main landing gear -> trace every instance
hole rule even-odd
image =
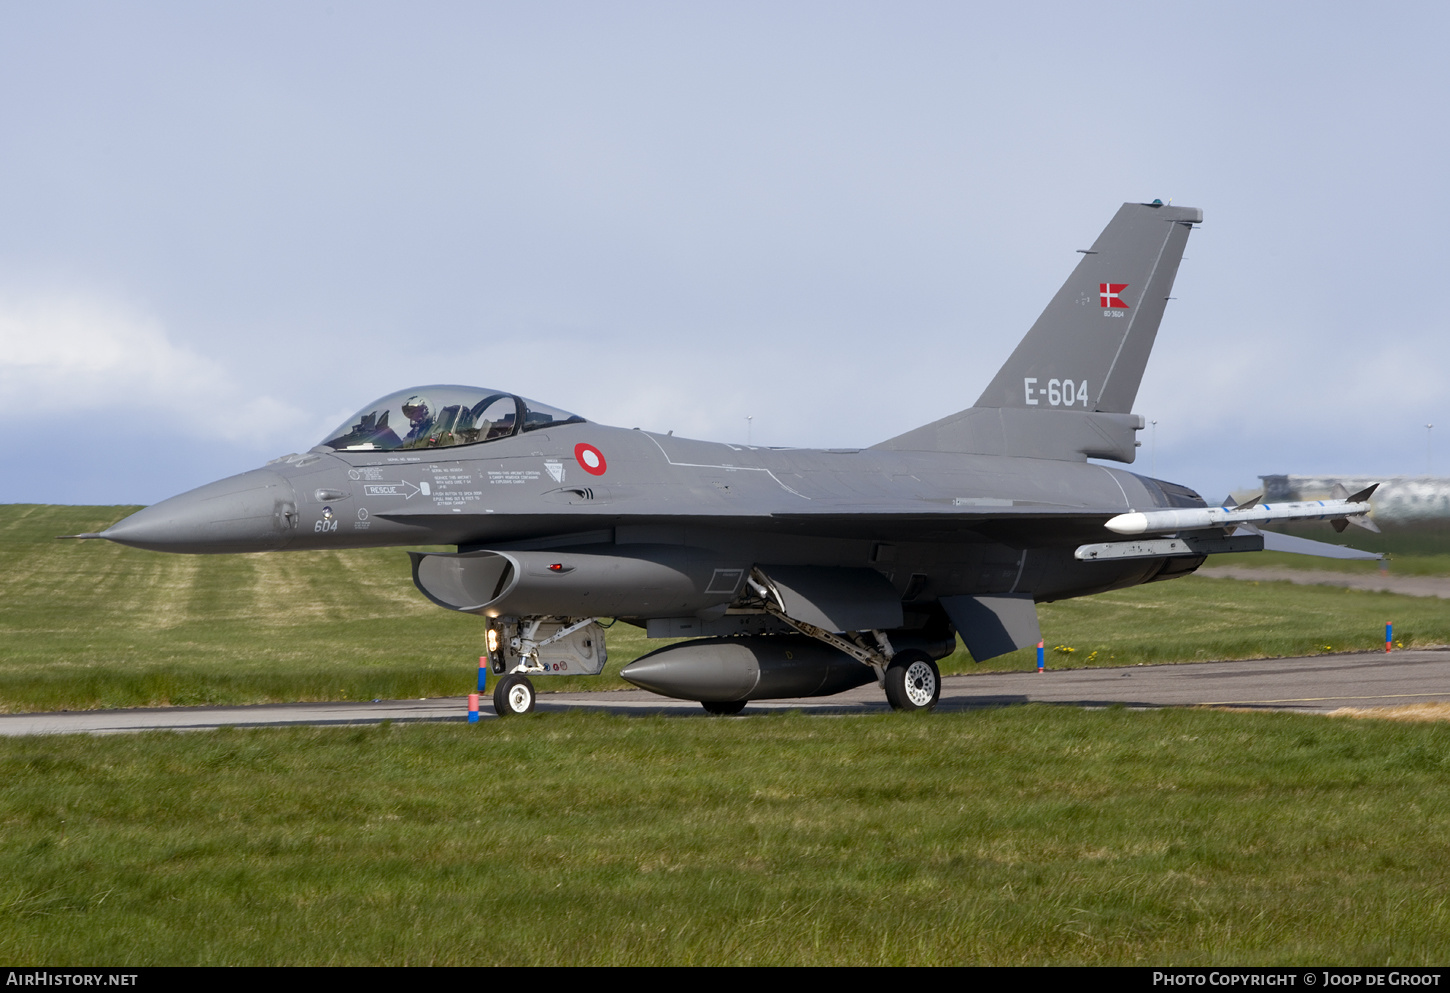
[[[827,644],[873,668],[891,707],[898,711],[933,710],[939,700],[941,689],[939,669],[930,654],[917,648],[895,652],[886,631],[870,630],[875,646],[869,645],[861,632],[849,632],[844,636],[791,617],[785,612],[785,601],[771,579],[758,567],[752,570],[746,582],[757,596],[754,605],[802,634]],[[718,711],[712,708],[734,705],[707,703],[703,705],[712,713],[733,713],[738,711]]]
[[[926,652],[915,650],[908,650],[897,653],[886,670],[884,688],[887,699],[892,708],[899,711],[931,710],[937,705],[941,690],[941,679],[937,665]]]

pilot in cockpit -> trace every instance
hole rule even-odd
[[[402,403],[401,409],[410,422],[410,430],[403,440],[402,447],[407,448],[427,447],[434,422],[429,401],[421,395],[412,395]]]

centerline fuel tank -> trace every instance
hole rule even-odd
[[[875,678],[872,668],[821,642],[801,635],[760,636],[699,639],[663,647],[633,662],[621,671],[621,676],[639,687],[673,698],[712,702],[724,702],[832,695],[870,682]]]

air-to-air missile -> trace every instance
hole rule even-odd
[[[1304,501],[1275,504],[1242,504],[1234,507],[1161,510],[1128,513],[1116,516],[1105,522],[1105,527],[1118,534],[1127,535],[1256,526],[1275,522],[1329,520],[1342,532],[1345,524],[1353,524],[1377,532],[1378,528],[1368,516],[1371,511],[1369,499],[1378,484],[1352,495],[1317,501]]]

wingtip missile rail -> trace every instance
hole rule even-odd
[[[1352,523],[1370,530],[1379,530],[1367,517],[1371,509],[1369,498],[1378,484],[1358,493],[1337,499],[1270,504],[1240,505],[1236,507],[1185,508],[1125,513],[1105,521],[1105,527],[1118,534],[1133,535],[1201,530],[1214,528],[1231,529],[1284,521],[1323,520]]]

